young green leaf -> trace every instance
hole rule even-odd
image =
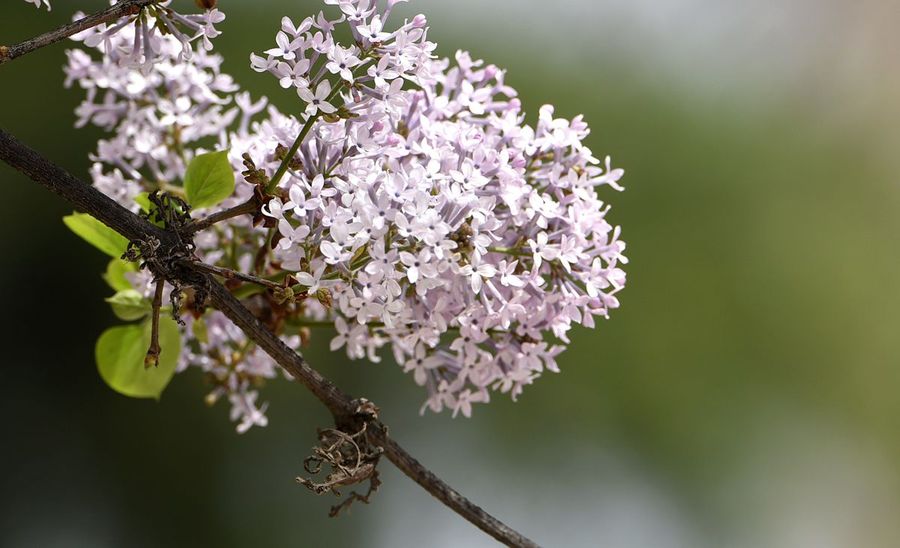
[[[114,313],[120,319],[124,321],[133,321],[143,318],[151,312],[151,303],[144,296],[134,289],[126,289],[116,293],[113,297],[107,298],[106,302],[110,303]]]
[[[228,160],[228,151],[221,151],[201,155],[194,158],[188,167],[184,181],[184,186],[188,203],[195,208],[204,208],[216,205],[233,194],[235,187],[235,179],[234,172]]]
[[[145,213],[149,213],[151,209],[152,204],[149,198],[149,192],[143,192],[136,195],[134,199],[136,204],[140,206],[141,210]]]
[[[89,243],[105,253],[115,258],[120,258],[126,251],[128,244],[128,240],[95,218],[87,214],[74,213],[62,219],[69,229]]]
[[[127,396],[137,398],[159,398],[174,374],[181,350],[181,338],[176,322],[169,317],[161,317],[160,322],[160,346],[162,350],[158,367],[145,368],[144,361],[151,340],[151,323],[149,319],[141,324],[135,324],[111,328],[105,331],[98,340],[95,353],[99,372],[104,381],[115,391]]]
[[[126,276],[126,273],[135,272],[139,269],[136,263],[126,261],[118,258],[113,258],[107,266],[106,272],[103,274],[103,278],[109,286],[117,292],[132,289],[134,288]]]

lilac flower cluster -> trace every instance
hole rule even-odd
[[[135,210],[141,193],[160,189],[178,194],[187,161],[205,151],[198,143],[212,136],[244,179],[225,207],[243,202],[262,188],[270,195],[260,213],[269,220],[260,227],[243,218],[219,224],[197,236],[198,255],[204,262],[282,281],[284,290],[241,293],[250,308],[295,347],[309,339],[311,326],[333,325],[337,332],[330,347],[377,363],[386,350],[428,393],[424,409],[471,415],[472,403],[487,402],[495,390],[515,398],[544,371],[559,371],[556,363],[574,323],[591,327],[619,305],[616,295],[625,285],[625,245],[607,218],[609,207],[598,194],[605,186],[618,191],[623,172],[596,158],[583,142],[590,130],[580,117],[570,120],[555,118],[553,107],[542,107],[535,128],[527,125],[515,90],[505,83],[505,72],[459,51],[453,61],[436,58],[424,15],[393,24],[392,13],[400,0],[324,0],[338,15],[316,14],[297,23],[285,16],[272,49],[250,56],[253,69],[271,74],[298,95],[297,117],[281,114],[262,100],[255,103],[218,69],[222,59],[199,48],[186,57],[183,42],[174,33],[156,37],[157,60],[152,67],[124,64],[109,52],[123,51],[141,30],[133,24],[103,36],[108,42],[79,38],[105,54],[98,61],[82,51],[69,52],[68,81],[88,90],[88,99],[78,108],[79,124],[93,123],[113,132],[99,144],[92,173],[96,186]],[[276,375],[274,366],[219,314],[185,308],[187,348],[181,366],[196,365],[208,373],[214,385],[210,400],[228,395],[240,430],[265,423],[265,405],[257,404],[256,383]],[[136,288],[149,295],[150,281],[135,272]],[[344,44],[336,36],[339,26],[350,39]]]
[[[593,316],[604,316],[619,305],[615,295],[625,285],[623,242],[605,217],[609,209],[598,196],[597,187],[608,186],[621,190],[617,182],[624,172],[602,165],[582,143],[589,129],[580,117],[571,121],[554,118],[552,106],[542,108],[536,129],[527,126],[515,91],[504,83],[504,71],[458,52],[455,64],[431,58],[434,45],[426,40],[425,17],[419,16],[388,32],[385,25],[395,1],[381,11],[369,0],[325,0],[338,5],[345,16],[338,21],[308,18],[297,25],[285,17],[274,48],[251,59],[254,69],[274,73],[284,87],[294,87],[306,106],[307,122],[325,114],[299,149],[300,167],[281,182],[289,200],[273,199],[265,213],[278,220],[281,239],[278,249],[283,268],[300,273],[296,277],[309,293],[329,290],[336,305],[333,316],[339,333],[331,349],[345,347],[350,357],[377,360],[377,350],[389,344],[395,358],[428,392],[426,408],[470,415],[472,402],[488,402],[490,389],[515,396],[545,370],[557,371],[556,358],[573,323],[593,326]],[[340,21],[348,24],[354,42],[343,46],[330,31]]]

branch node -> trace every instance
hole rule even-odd
[[[379,478],[377,467],[384,450],[370,441],[368,434],[368,424],[377,419],[377,407],[366,399],[353,401],[354,412],[352,421],[359,425],[357,430],[338,429],[332,428],[319,430],[319,445],[313,448],[313,453],[304,460],[304,470],[312,476],[319,475],[326,464],[330,470],[323,481],[317,482],[311,478],[297,477],[296,481],[318,495],[332,493],[336,496],[342,496],[338,488],[359,485],[367,481],[369,485],[365,495],[354,491],[344,500],[330,509],[329,516],[334,518],[357,501],[368,504],[371,497],[382,483]]]
[[[155,279],[165,281],[172,285],[171,299],[173,319],[183,326],[181,311],[185,288],[193,288],[192,306],[198,309],[204,309],[209,291],[209,281],[204,275],[188,267],[195,259],[194,255],[195,245],[191,236],[184,228],[191,224],[190,207],[184,200],[175,196],[157,191],[150,194],[149,199],[154,207],[151,211],[142,215],[146,220],[161,223],[166,231],[174,236],[174,244],[166,246],[156,237],[150,236],[146,239],[137,239],[130,241],[126,252],[122,258],[134,262],[141,262],[140,268],[147,269],[153,274]]]
[[[381,410],[372,402],[365,398],[358,398],[351,403],[355,406],[355,415],[357,418],[367,422],[378,420],[378,412]]]

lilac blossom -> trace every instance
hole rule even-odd
[[[324,177],[326,189],[313,208],[270,207],[269,213],[280,222],[310,228],[308,239],[281,246],[275,252],[311,266],[295,274],[301,286],[330,275],[341,282],[330,287],[336,307],[326,315],[340,324],[331,348],[347,347],[348,356],[359,358],[385,346],[428,392],[426,408],[470,415],[472,403],[489,401],[492,390],[516,395],[544,371],[557,371],[556,361],[574,324],[593,325],[592,316],[604,317],[619,305],[616,295],[624,286],[625,244],[618,239],[619,231],[605,220],[609,209],[597,194],[604,186],[616,190],[623,172],[595,158],[583,141],[590,131],[579,116],[572,121],[556,118],[552,107],[542,107],[536,128],[527,126],[514,90],[505,84],[505,72],[460,52],[452,62],[434,58],[423,16],[405,22],[392,31],[385,31],[386,14],[369,1],[325,0],[339,7],[355,41],[342,45],[312,17],[292,29],[290,43],[279,36],[277,49],[251,58],[254,69],[279,76],[281,60],[303,68],[302,80],[295,86],[309,117],[340,112],[339,119],[320,119],[299,151],[304,172],[289,174],[280,184],[287,194],[306,194],[310,179]]]
[[[95,186],[136,211],[139,194],[158,189],[176,193],[187,162],[214,141],[218,150],[227,149],[235,174],[251,165],[274,181],[262,213],[267,222],[254,225],[245,216],[197,235],[197,256],[205,262],[285,281],[283,294],[255,293],[244,302],[295,348],[312,337],[309,327],[326,324],[337,330],[329,348],[375,362],[388,355],[426,391],[422,409],[470,417],[475,403],[487,403],[495,392],[515,398],[546,371],[558,372],[557,360],[574,325],[592,326],[619,306],[617,295],[625,286],[625,243],[607,218],[611,208],[600,195],[619,190],[623,171],[600,159],[583,143],[590,131],[582,118],[558,119],[552,106],[541,107],[535,126],[526,125],[524,111],[503,70],[458,51],[452,60],[436,57],[424,15],[398,21],[393,8],[401,1],[325,0],[329,10],[301,20],[283,17],[272,47],[249,57],[256,72],[269,73],[296,95],[298,117],[286,115],[240,91],[230,77],[220,72],[221,58],[207,51],[205,41],[184,40],[175,33],[153,36],[154,64],[121,63],[117,57],[139,40],[147,25],[125,25],[113,34],[103,29],[79,40],[101,53],[99,59],[80,50],[70,51],[66,82],[86,89],[87,99],[77,108],[78,125],[95,124],[112,133],[98,144],[92,175]],[[277,376],[274,365],[219,313],[185,310],[187,348],[181,367],[201,367],[213,385],[210,403],[227,396],[240,431],[265,423],[265,404],[258,404],[257,383]],[[243,202],[256,190],[248,178],[222,207]],[[149,292],[148,280],[137,289]]]

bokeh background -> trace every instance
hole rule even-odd
[[[506,68],[533,118],[540,104],[555,103],[561,115],[585,114],[594,131],[588,144],[627,170],[624,194],[609,193],[613,222],[623,225],[632,261],[622,309],[595,331],[579,331],[561,362],[563,373],[542,378],[516,404],[499,398],[468,419],[416,414],[423,394],[392,364],[351,363],[327,352],[324,335],[309,353],[310,361],[348,390],[378,402],[396,437],[449,482],[527,535],[548,546],[659,547],[900,547],[900,122],[900,5],[893,0],[488,0],[415,0],[402,13],[427,13],[442,55],[462,48]],[[336,520],[325,517],[332,500],[315,498],[292,481],[327,416],[309,394],[283,381],[267,386],[271,425],[237,436],[223,406],[206,409],[202,376],[192,372],[176,378],[159,403],[126,399],[105,388],[93,365],[93,341],[115,319],[102,300],[109,292],[99,277],[106,259],[63,229],[65,203],[0,165],[0,319],[0,543],[4,546],[493,546],[492,542],[385,464],[385,484],[372,504]],[[63,44],[0,67],[0,125],[83,178],[99,132],[72,128],[80,91],[62,89]],[[270,47],[282,14],[299,19],[320,6],[311,0],[219,0],[229,17],[217,45],[227,58],[225,68],[246,88],[269,97],[287,111],[297,104],[271,77],[251,72],[247,54]],[[65,22],[75,9],[99,9],[103,1],[57,0],[49,16],[18,0],[2,0],[0,43],[13,43]]]

